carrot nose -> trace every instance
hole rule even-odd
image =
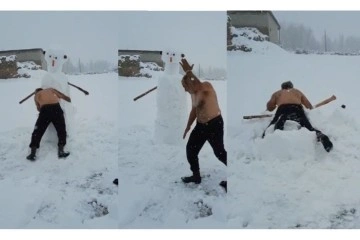
[[[54,67],[55,63],[54,59],[53,61],[52,59],[52,67]]]
[[[170,63],[172,63],[172,57],[170,57]]]

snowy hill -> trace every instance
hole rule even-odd
[[[133,98],[157,85],[159,77],[164,72],[152,72],[153,79],[120,77],[119,95],[120,95],[119,119],[121,119],[120,133],[119,190],[119,214],[120,228],[225,228],[227,223],[226,218],[227,209],[226,204],[226,192],[217,184],[226,178],[226,167],[215,157],[211,148],[207,142],[199,154],[201,173],[204,178],[199,186],[190,184],[186,186],[182,183],[180,177],[191,174],[186,157],[186,144],[188,135],[181,146],[177,146],[157,143],[154,138],[154,131],[157,108],[156,97],[156,90],[134,102]],[[226,81],[211,81],[217,92],[219,104],[226,123]],[[190,104],[190,96],[188,96],[188,104]]]
[[[228,140],[229,156],[228,177],[229,184],[228,205],[231,210],[228,216],[229,227],[234,228],[360,228],[360,191],[358,191],[360,166],[360,151],[359,142],[360,126],[358,120],[360,116],[360,109],[357,105],[360,70],[360,56],[308,55],[298,55],[280,51],[278,46],[265,42],[249,41],[248,47],[255,49],[262,49],[267,51],[255,51],[245,54],[239,51],[228,53]],[[334,94],[337,100],[319,108],[306,112],[313,125],[328,135],[334,144],[334,149],[329,153],[325,152],[321,144],[317,143],[314,134],[305,129],[269,132],[262,140],[260,136],[272,118],[242,120],[243,115],[263,114],[272,93],[280,88],[281,83],[289,80],[293,82],[295,87],[300,89],[314,105]],[[347,105],[345,109],[340,107],[343,104]]]
[[[0,228],[118,228],[117,187],[111,183],[118,173],[117,150],[117,117],[116,113],[118,96],[117,91],[117,73],[107,74],[68,76],[70,82],[84,88],[89,91],[90,95],[86,96],[75,88],[71,88],[71,94],[72,102],[76,109],[74,135],[69,137],[66,147],[72,154],[65,160],[57,159],[57,147],[55,143],[42,140],[36,162],[30,162],[26,158],[29,152],[29,145],[33,129],[38,114],[32,97],[20,105],[18,102],[40,86],[41,78],[46,72],[42,70],[28,71],[32,78],[24,78],[0,80],[1,109],[3,110],[0,132],[0,186],[2,190],[0,201],[2,207],[0,211]]]
[[[263,54],[265,55],[274,53],[275,54],[286,53],[286,51],[280,47],[270,42],[268,36],[261,33],[258,29],[249,27],[239,28],[231,27],[230,29],[232,37],[232,48],[239,50],[244,53],[252,53]]]

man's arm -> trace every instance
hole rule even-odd
[[[267,110],[269,111],[273,111],[276,107],[276,93],[275,93],[273,94],[272,94],[271,98],[267,103]]]
[[[40,105],[37,101],[36,99],[36,95],[35,94],[34,100],[38,111],[40,112]]]
[[[194,65],[193,63],[190,67],[190,65],[185,58],[182,58],[180,64],[182,68],[185,73],[189,70],[192,70],[194,66]]]
[[[71,102],[71,98],[58,91],[57,90],[52,88],[52,89],[58,97],[64,99],[66,101]]]
[[[196,76],[191,70],[187,70],[189,71],[186,71],[186,77],[191,80],[195,80],[200,81]]]
[[[184,139],[188,131],[190,130],[191,126],[195,120],[196,118],[196,108],[194,107],[193,106],[189,115],[188,122],[184,133],[183,138]]]
[[[190,67],[190,65],[186,59],[184,58],[182,58],[180,64],[182,68],[185,73],[186,78],[189,79],[194,78],[194,79],[199,81],[199,79],[194,75],[196,74],[193,74],[192,70],[194,66],[194,65],[193,63]]]
[[[300,92],[301,94],[301,103],[308,109],[313,109],[313,107],[309,100],[308,100],[304,94]]]
[[[194,107],[193,106],[189,115],[187,126],[187,128],[190,128],[194,121],[195,121],[196,117],[196,108]]]

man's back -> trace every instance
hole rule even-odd
[[[311,104],[304,94],[299,90],[295,88],[291,88],[289,89],[283,89],[279,90],[273,94],[267,106],[268,110],[272,111],[276,106],[280,106],[284,104],[293,104],[304,105],[304,106],[309,109],[313,109]]]
[[[279,105],[286,104],[302,104],[301,97],[302,99],[302,95],[300,91],[294,88],[290,89],[283,89],[276,92],[276,105],[281,106]]]
[[[60,100],[55,91],[49,88],[49,89],[40,90],[40,91],[36,93],[35,97],[35,101],[36,101],[40,108],[44,105],[48,104],[52,104],[59,103],[59,99]]]

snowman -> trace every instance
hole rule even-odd
[[[155,123],[155,138],[157,142],[175,145],[181,144],[183,141],[182,137],[186,124],[188,115],[187,104],[187,96],[181,84],[182,75],[179,73],[180,67],[181,54],[173,51],[162,51],[162,59],[165,65],[164,68],[164,72],[159,78],[157,88],[157,111]]]
[[[48,88],[53,88],[59,91],[67,96],[71,98],[70,93],[70,87],[68,84],[68,79],[66,75],[62,71],[63,65],[67,60],[67,56],[62,49],[50,49],[43,52],[45,56],[45,60],[47,64],[47,73],[43,77],[41,83],[41,88],[45,89]],[[75,112],[75,109],[72,104],[60,98],[60,105],[63,111],[66,125],[66,129],[68,137],[72,134],[73,117]],[[44,134],[44,139],[48,141],[57,143],[58,139],[56,129],[51,123]]]

